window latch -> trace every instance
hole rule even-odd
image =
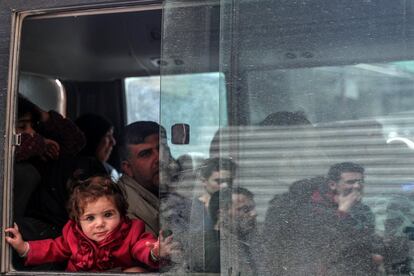
[[[15,146],[20,146],[21,144],[21,133],[16,133],[18,134],[14,134],[13,141],[12,145],[13,144]]]

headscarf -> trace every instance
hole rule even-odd
[[[96,156],[96,151],[99,144],[101,140],[105,135],[113,126],[106,118],[100,115],[94,114],[85,114],[79,117],[75,122],[78,127],[84,132],[87,142],[85,146],[80,153],[80,155],[87,156]]]

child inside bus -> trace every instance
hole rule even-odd
[[[128,206],[123,193],[119,186],[108,177],[95,176],[82,181],[78,180],[73,183],[71,195],[68,205],[70,219],[63,229],[62,235],[55,239],[49,239],[33,241],[24,241],[16,224],[11,228],[6,229],[6,240],[17,252],[21,257],[25,258],[25,265],[37,265],[46,263],[68,261],[66,271],[99,271],[130,270],[138,265],[150,270],[158,269],[161,259],[166,259],[173,253],[175,245],[171,236],[164,238],[161,233],[158,241],[152,234],[144,232],[145,224],[139,219],[129,219],[126,215]],[[141,267],[132,271],[144,271]]]

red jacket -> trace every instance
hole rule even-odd
[[[71,220],[65,225],[62,231],[63,235],[55,239],[48,239],[29,242],[30,246],[25,265],[36,265],[53,262],[60,262],[68,260],[66,271],[103,271],[115,268],[121,268],[123,269],[144,264],[152,268],[158,268],[158,263],[152,260],[150,254],[150,249],[145,246],[146,241],[155,242],[156,238],[152,234],[144,232],[145,228],[145,224],[140,220],[125,219],[106,239],[98,243],[92,241],[85,236],[75,221]]]

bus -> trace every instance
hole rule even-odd
[[[233,247],[241,238],[236,235],[228,237],[220,233],[220,275],[306,275],[317,261],[310,252],[299,248],[298,252],[309,253],[310,260],[297,263],[289,246],[274,248],[307,228],[306,224],[293,224],[284,230],[293,235],[282,235],[280,223],[272,224],[271,219],[284,220],[283,213],[292,216],[292,201],[282,205],[280,199],[291,196],[293,184],[302,180],[323,179],[318,187],[331,184],[328,173],[333,164],[350,163],[360,165],[364,170],[358,201],[371,211],[373,244],[370,253],[374,275],[412,275],[414,271],[414,38],[414,2],[410,0],[329,0],[104,0],[20,1],[2,0],[0,4],[0,133],[0,182],[1,230],[13,224],[14,181],[16,164],[15,152],[20,142],[16,131],[19,94],[45,110],[54,110],[74,122],[82,114],[93,113],[105,116],[114,125],[114,137],[118,141],[125,126],[136,121],[155,121],[165,128],[168,147],[181,168],[173,184],[175,191],[192,202],[204,191],[199,179],[199,169],[206,160],[216,157],[231,159],[237,166],[232,188],[241,187],[253,193],[257,217],[256,231],[262,240],[261,244],[249,244],[260,256],[251,272],[239,270],[242,259]],[[25,275],[42,272],[17,268],[13,263],[12,251],[2,235],[0,269],[2,274]],[[184,265],[183,269],[157,272],[165,275],[202,274],[209,271],[193,271]],[[116,145],[108,162],[122,174]],[[347,275],[326,265],[318,275]],[[344,248],[326,241],[332,257]],[[312,204],[300,206],[302,212],[312,214]],[[356,249],[347,253],[356,255],[363,249]],[[289,256],[282,260],[277,255]]]

